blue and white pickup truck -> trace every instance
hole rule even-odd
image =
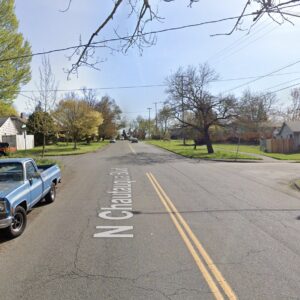
[[[27,220],[27,212],[38,202],[45,197],[46,202],[51,203],[55,200],[56,194],[56,186],[61,180],[61,172],[59,167],[56,164],[50,165],[37,166],[34,160],[29,158],[16,158],[14,159],[8,159],[0,160],[0,229],[5,232],[8,237],[13,238],[22,234],[26,226]]]

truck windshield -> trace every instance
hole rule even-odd
[[[4,163],[0,163],[0,181],[22,181],[23,179],[23,168],[21,163],[6,163],[2,162]]]

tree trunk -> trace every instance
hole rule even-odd
[[[74,144],[73,150],[76,150],[77,148],[77,137],[75,136],[73,136],[73,140]]]
[[[209,131],[209,127],[208,127],[204,129],[204,136],[207,148],[208,154],[213,154],[214,152],[212,144],[210,137]]]
[[[44,133],[43,134],[43,142],[42,153],[42,157],[44,157],[45,151],[46,137]]]

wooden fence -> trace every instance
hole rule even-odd
[[[293,139],[264,139],[266,140],[261,140],[260,146],[263,151],[271,153],[292,153],[296,151],[297,151],[297,147],[296,147]]]

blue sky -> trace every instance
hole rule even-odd
[[[144,50],[142,56],[136,48],[129,50],[127,54],[117,53],[112,54],[104,49],[98,49],[96,56],[105,60],[101,66],[101,72],[86,67],[79,69],[78,77],[74,75],[69,81],[64,70],[71,66],[68,56],[71,52],[62,52],[50,55],[50,60],[60,89],[93,88],[163,84],[167,76],[182,66],[195,65],[207,61],[219,74],[221,79],[230,79],[263,75],[300,59],[300,20],[293,19],[295,26],[288,23],[280,26],[265,17],[247,36],[247,31],[234,32],[231,36],[210,37],[210,34],[228,32],[231,28],[233,21],[159,34],[155,45]],[[80,36],[85,43],[112,7],[112,1],[74,0],[68,12],[59,12],[69,4],[67,0],[40,1],[36,0],[15,0],[16,13],[20,23],[19,30],[32,45],[32,53],[70,46],[78,44]],[[160,16],[164,17],[164,21],[151,23],[147,29],[153,30],[196,23],[238,15],[242,8],[244,1],[236,0],[227,0],[225,5],[216,0],[196,2],[192,8],[187,7],[188,1],[180,0],[169,3],[158,1],[152,1],[154,6],[158,5]],[[129,119],[139,115],[148,116],[147,107],[154,107],[154,103],[166,100],[165,87],[150,88],[98,90],[99,97],[107,94],[114,98]],[[300,64],[280,72],[293,74],[269,77],[233,91],[238,97],[247,86],[254,91],[272,91],[300,81]],[[111,26],[107,27],[98,40],[112,37],[114,27],[124,34],[133,30],[134,22],[127,18],[128,10],[124,5],[117,14]],[[211,87],[215,93],[223,92],[247,82],[250,80],[241,80],[237,81],[222,81],[214,83]],[[21,89],[25,91],[35,89],[38,81],[38,68],[41,62],[41,57],[34,57],[32,61],[32,81]],[[21,94],[15,102],[18,111],[28,111],[27,99]],[[277,94],[280,103],[285,106],[289,101],[289,89]],[[246,19],[243,28],[249,28],[249,23]],[[23,95],[32,96],[24,91]],[[277,87],[271,87],[287,82]]]

